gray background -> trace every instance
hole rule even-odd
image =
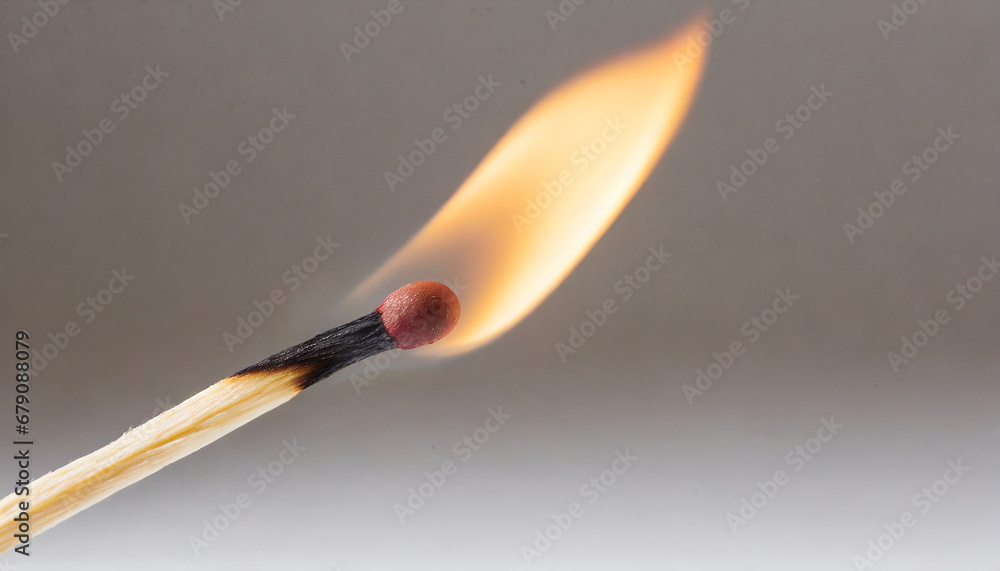
[[[589,255],[543,304],[508,334],[473,353],[434,362],[402,356],[357,394],[347,370],[216,443],[117,494],[35,539],[31,559],[9,554],[0,560],[15,569],[517,569],[527,567],[520,549],[573,501],[584,502],[584,514],[532,565],[540,569],[844,569],[907,510],[917,521],[875,565],[878,569],[995,569],[1000,565],[997,354],[1000,281],[991,281],[959,312],[945,297],[998,251],[1000,9],[992,1],[895,3],[920,8],[884,40],[877,23],[893,16],[892,2],[717,2],[706,13],[730,9],[735,19],[713,43],[702,83],[683,126],[643,188]],[[38,476],[92,450],[213,382],[279,349],[371,309],[342,300],[437,211],[503,133],[532,103],[578,71],[672,32],[697,13],[701,3],[590,0],[553,30],[544,14],[559,2],[411,2],[349,63],[339,48],[387,2],[247,2],[221,20],[209,2],[71,2],[15,53],[6,38],[40,7],[33,1],[0,4],[1,151],[0,156],[0,289],[5,371],[12,371],[14,330],[27,328],[38,348],[72,319],[82,330],[32,381],[33,473]],[[381,176],[488,73],[502,86],[393,194]],[[266,125],[272,108],[287,107],[297,118],[203,212],[186,225],[177,208],[232,158],[241,140]],[[646,248],[662,244],[674,257],[564,364],[553,349],[646,258]],[[834,94],[737,194],[723,202],[715,185],[821,84]],[[850,244],[842,227],[901,174],[902,165],[949,126],[962,137],[862,236]],[[691,405],[681,390],[741,333],[741,325],[770,305],[776,288],[791,288],[801,299]],[[170,75],[60,184],[50,166],[111,112],[111,103],[158,64]],[[459,471],[402,526],[392,508],[446,460],[459,461]],[[275,287],[289,298],[233,353],[221,337]],[[897,374],[885,357],[939,308],[951,319]],[[780,468],[791,480],[735,535],[725,517]],[[241,492],[253,502],[208,548],[195,555],[188,540]],[[299,289],[290,293],[280,276],[311,253],[319,235],[341,245]],[[845,427],[798,473],[784,457],[832,416]],[[123,267],[136,279],[89,324],[75,310]],[[579,490],[626,449],[639,459],[591,506]],[[451,447],[483,424],[493,406],[512,416],[467,463]],[[925,514],[910,501],[958,460],[972,468]],[[294,439],[306,449],[258,496],[247,480]],[[12,486],[13,386],[0,390],[4,490]]]

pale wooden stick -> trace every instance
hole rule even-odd
[[[237,375],[222,380],[139,426],[130,430],[113,442],[31,482],[28,496],[11,494],[0,501],[0,554],[18,545],[16,516],[20,513],[19,502],[29,501],[30,536],[34,537],[64,520],[171,463],[203,447],[266,412],[288,401],[302,390],[298,383],[303,371],[297,368]]]
[[[0,554],[21,543],[17,537],[21,522],[15,520],[23,511],[28,514],[29,536],[33,537],[116,492],[212,442],[266,412],[288,401],[301,391],[338,370],[360,360],[393,348],[410,349],[435,342],[453,329],[461,312],[457,298],[450,289],[439,283],[422,281],[409,284],[394,292],[372,313],[322,333],[304,342],[279,352],[219,382],[136,428],[104,447],[30,483],[28,495],[12,494],[0,501]],[[21,509],[21,502],[28,502],[27,509]]]

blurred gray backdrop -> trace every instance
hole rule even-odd
[[[784,2],[753,0],[702,2],[616,1],[117,2],[34,0],[0,4],[0,189],[0,313],[3,323],[0,487],[10,492],[14,479],[14,332],[27,329],[32,339],[32,473],[37,477],[91,451],[239,368],[371,309],[342,300],[428,220],[526,108],[567,78],[615,55],[664,37],[702,11],[714,34],[702,83],[682,128],[635,199],[568,279],[515,329],[486,347],[452,359],[429,361],[407,355],[357,364],[227,437],[117,494],[31,541],[32,556],[3,555],[4,569],[955,569],[996,569],[1000,562],[997,353],[1000,282],[997,273],[1000,160],[1000,7],[989,1]],[[501,85],[392,193],[382,174],[444,122],[444,113],[490,75]],[[556,350],[609,297],[621,306],[565,363]],[[614,287],[659,245],[673,257],[625,302]],[[226,338],[277,288],[284,299],[240,344]],[[779,146],[760,167],[745,163],[770,138]],[[226,187],[213,197],[196,197],[214,177]]]

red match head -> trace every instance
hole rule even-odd
[[[433,343],[447,335],[457,323],[460,313],[460,306],[457,296],[446,286],[437,282],[419,281],[407,285],[390,294],[376,310],[381,316],[385,329],[397,342],[399,349],[410,349]]]

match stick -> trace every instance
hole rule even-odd
[[[449,333],[457,322],[460,311],[458,299],[448,287],[436,282],[421,281],[409,284],[392,293],[370,314],[320,334],[309,340],[275,354],[222,380],[125,434],[110,444],[30,483],[28,495],[10,494],[0,502],[0,554],[18,544],[19,522],[14,518],[27,512],[31,538],[116,492],[212,442],[262,414],[286,402],[308,387],[352,363],[393,348],[410,349],[435,342]],[[26,510],[21,509],[21,501],[29,504]]]

